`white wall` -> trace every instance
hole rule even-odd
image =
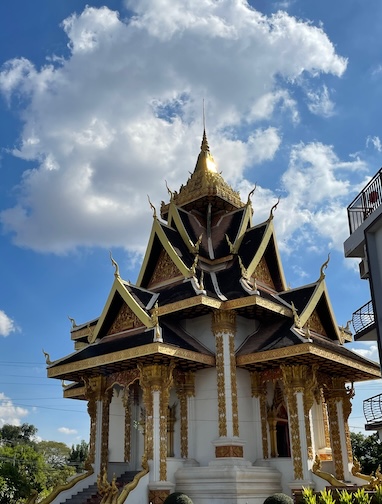
[[[113,390],[113,396],[110,405],[109,435],[109,462],[124,462],[124,433],[125,413],[122,401],[123,391],[117,392],[118,388]]]

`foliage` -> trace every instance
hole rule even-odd
[[[319,496],[319,503],[322,504],[335,504],[335,500],[334,498],[331,490],[323,489],[325,490],[321,490]]]
[[[165,499],[164,504],[193,504],[192,500],[187,495],[180,492],[176,492],[172,493]]]
[[[17,444],[21,443],[30,444],[34,444],[35,440],[35,436],[37,432],[37,428],[30,424],[25,423],[20,426],[16,426],[8,424],[3,425],[0,429],[0,444]]]
[[[366,492],[364,488],[358,488],[356,492],[355,491],[353,495],[354,497],[354,502],[357,504],[370,504],[371,500],[371,496]]]
[[[316,504],[317,502],[317,495],[314,493],[312,488],[308,487],[303,487],[302,492],[302,497],[304,504]]]
[[[36,437],[37,429],[33,425],[25,424],[21,426],[14,426],[6,424],[0,430],[0,504],[20,504],[27,501],[34,490],[38,492],[40,498],[46,496],[57,485],[65,483],[69,477],[75,473],[74,468],[67,464],[71,452],[70,448],[63,443],[52,441],[45,441],[37,442]]]
[[[89,452],[89,448],[88,444],[82,439],[81,443],[76,445],[77,446],[72,445],[69,456],[68,461],[69,459],[69,464],[76,467],[77,472],[83,471],[85,462],[88,457]]]
[[[283,493],[275,493],[265,499],[264,504],[293,504],[293,499],[289,496]]]
[[[382,486],[380,485],[375,488],[375,500],[377,504],[382,504]]]
[[[351,432],[350,434],[352,446],[353,455],[360,463],[363,474],[369,475],[375,472],[382,460],[382,444],[376,432],[370,436],[366,436],[361,433],[355,433]]]
[[[352,504],[353,500],[353,493],[348,491],[344,489],[342,490],[337,490],[338,500],[339,504]]]

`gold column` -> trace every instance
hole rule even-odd
[[[92,378],[83,377],[83,381],[85,386],[85,396],[88,401],[87,409],[90,419],[90,428],[89,451],[88,457],[85,463],[85,468],[88,469],[95,463],[96,430],[97,414],[97,401],[101,400],[102,392],[102,378],[101,376]]]
[[[182,373],[184,372],[176,372],[174,375],[177,395],[180,403],[180,434],[181,456],[183,458],[188,458],[188,398],[195,396],[195,374],[192,372]]]
[[[282,365],[281,368],[283,375],[284,386],[288,403],[288,412],[292,453],[294,469],[294,479],[304,479],[303,458],[313,459],[312,441],[309,412],[314,400],[314,393],[318,390],[316,376],[317,366],[309,367],[305,365],[298,365],[292,366]],[[306,455],[302,452],[301,443],[301,437],[296,393],[303,393],[303,409],[306,445],[307,449]]]
[[[123,403],[125,414],[125,418],[124,439],[124,462],[129,462],[131,457],[131,392],[129,387],[124,388]]]
[[[102,398],[102,423],[101,446],[101,474],[103,470],[107,473],[108,458],[109,446],[109,423],[110,419],[109,415],[110,411],[110,404],[112,397],[113,393],[113,389],[111,388],[103,393]]]
[[[212,321],[212,331],[215,335],[216,355],[216,366],[217,378],[218,400],[219,424],[219,437],[227,437],[228,433],[228,422],[229,424],[229,436],[239,437],[239,420],[237,398],[236,363],[235,354],[236,313],[233,311],[227,311],[217,310],[213,312]],[[227,420],[227,400],[230,400],[232,408],[231,416]],[[224,353],[224,335],[228,336],[228,347]],[[229,362],[226,364],[224,355],[229,353]],[[224,371],[229,365],[229,375]],[[229,395],[226,391],[229,390]]]
[[[263,456],[264,460],[269,457],[268,439],[267,430],[267,425],[266,421],[267,417],[267,404],[266,395],[267,397],[266,383],[261,379],[261,374],[256,372],[251,372],[251,387],[252,397],[259,398],[260,413],[261,419],[262,444]]]
[[[170,388],[172,384],[172,377],[174,362],[168,366],[155,364],[146,366],[139,366],[140,374],[140,381],[143,391],[143,399],[146,409],[147,414],[146,423],[146,445],[147,459],[152,461],[154,454],[153,442],[154,438],[153,425],[153,392],[158,391],[160,392],[159,416],[160,414],[159,425],[159,477],[160,481],[165,481],[167,476],[167,466],[166,462],[167,454],[167,412],[169,401]]]
[[[325,390],[325,397],[328,409],[329,425],[331,438],[332,454],[335,470],[335,475],[337,479],[342,480],[345,478],[342,451],[340,429],[337,406],[340,401],[342,407],[345,435],[345,439],[347,456],[347,462],[352,462],[352,453],[350,439],[350,434],[348,424],[348,420],[351,410],[351,399],[354,395],[354,391],[352,388],[346,389],[345,384],[345,379],[341,378],[332,378],[331,383]]]

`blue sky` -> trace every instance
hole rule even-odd
[[[124,278],[135,282],[153,218],[146,196],[158,207],[167,196],[165,180],[173,191],[186,181],[195,164],[202,133],[202,103],[205,99],[207,130],[211,150],[226,180],[241,192],[243,200],[257,182],[253,203],[255,224],[264,220],[279,196],[281,200],[274,219],[287,282],[293,287],[318,280],[321,265],[332,252],[326,279],[338,324],[346,324],[353,312],[371,298],[367,283],[359,279],[356,263],[344,258],[342,244],[348,234],[346,207],[381,164],[382,41],[380,35],[382,4],[376,0],[340,0],[268,2],[221,1],[119,0],[103,2],[75,0],[18,0],[0,3],[0,359],[0,422],[28,422],[36,425],[42,438],[74,443],[88,438],[89,423],[85,403],[62,399],[61,383],[47,379],[42,348],[55,360],[73,351],[68,315],[79,324],[100,315],[115,276],[108,254],[111,249]],[[382,391],[379,382],[358,385],[349,424],[354,431],[363,431],[362,400]],[[355,350],[377,361],[376,344],[351,344]]]

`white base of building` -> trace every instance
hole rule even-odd
[[[183,492],[191,498],[194,504],[209,504],[213,503],[226,504],[262,504],[269,495],[282,491],[280,472],[273,468],[253,466],[250,462],[235,458],[215,459],[204,467],[187,467],[180,469],[175,473],[176,485],[176,491]]]

